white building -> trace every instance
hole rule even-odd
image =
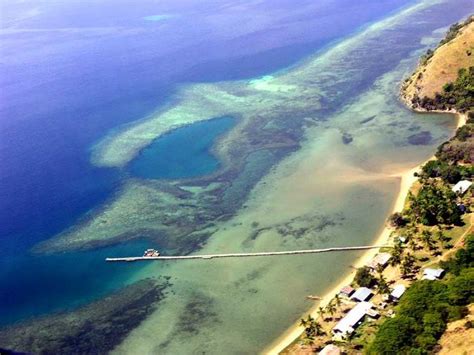
[[[452,191],[456,193],[463,194],[469,189],[472,184],[472,182],[467,180],[462,180],[453,186]]]
[[[401,284],[396,284],[398,285],[395,285],[390,295],[390,298],[395,301],[398,301],[404,293],[406,291],[406,287],[405,286]]]
[[[346,316],[339,321],[333,329],[332,332],[336,335],[346,336],[352,334],[357,327],[364,319],[365,315],[369,315],[373,317],[378,315],[378,313],[372,310],[373,304],[369,302],[359,302],[354,308],[350,310]]]
[[[444,269],[439,269],[428,268],[424,269],[422,280],[438,280],[442,277],[444,273]]]
[[[357,289],[350,298],[353,300],[360,302],[366,301],[371,297],[373,293],[372,292],[369,288],[364,287],[360,287],[362,288]]]

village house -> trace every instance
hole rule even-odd
[[[439,269],[427,268],[425,270],[424,268],[422,280],[438,280],[442,277],[444,273],[444,269],[438,268]]]
[[[399,284],[395,285],[392,291],[389,296],[391,301],[395,302],[398,302],[401,297],[405,292],[406,291],[406,287],[402,284]]]
[[[349,298],[354,292],[356,290],[350,286],[346,286],[342,288],[339,293],[341,296]]]
[[[453,192],[460,194],[465,194],[472,184],[472,182],[467,180],[462,180],[457,183],[456,183],[452,189]]]
[[[366,301],[371,298],[372,294],[373,295],[372,291],[368,288],[364,287],[360,287],[362,288],[357,289],[350,298],[352,300],[354,300],[358,302],[362,302]]]
[[[357,327],[361,324],[367,314],[368,315],[375,318],[380,314],[371,308],[373,308],[373,304],[369,302],[359,302],[354,308],[350,310],[348,314],[338,322],[332,331],[334,335],[338,336],[345,337],[353,333]]]
[[[379,253],[365,266],[369,267],[371,270],[375,271],[379,265],[383,267],[387,266],[388,263],[391,257],[392,256],[388,253]]]

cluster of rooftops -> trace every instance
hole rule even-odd
[[[373,295],[372,290],[366,287],[362,287],[355,289],[350,286],[345,286],[340,290],[339,295],[349,300],[356,302],[355,306],[336,324],[332,331],[336,338],[342,339],[352,334],[355,330],[363,321],[366,316],[373,318],[379,318],[379,313],[376,309],[375,305],[369,301]],[[390,253],[378,253],[366,266],[373,271],[377,270],[380,266],[385,267],[388,263],[391,257]],[[402,284],[395,284],[390,294],[385,296],[384,300],[397,303],[406,291],[406,286]],[[444,270],[440,268],[424,268],[423,273],[422,280],[438,280],[442,278],[444,274]],[[457,194],[462,195],[466,193],[472,185],[472,182],[467,180],[461,180],[452,187],[452,191]],[[340,355],[342,352],[340,348],[333,344],[328,344],[318,353],[321,355]],[[400,241],[405,242],[406,238],[399,237]],[[381,304],[381,308],[385,307]],[[394,315],[392,311],[391,315]]]
[[[356,302],[355,306],[336,324],[332,331],[336,338],[344,338],[353,333],[362,322],[366,316],[373,318],[379,318],[379,313],[374,305],[370,300],[374,294],[372,290],[366,287],[362,287],[355,289],[350,286],[345,286],[340,290],[339,295],[343,298],[351,301]],[[383,297],[385,301],[397,303],[406,291],[406,286],[400,283],[393,286],[390,294]],[[379,253],[366,265],[374,271],[380,266],[385,267],[390,259],[390,253]],[[422,279],[431,280],[439,280],[443,275],[445,270],[441,269],[425,268],[423,274]],[[383,309],[386,303],[381,304]]]

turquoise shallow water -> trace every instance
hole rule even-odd
[[[218,137],[226,132],[235,125],[235,119],[228,117],[221,117],[178,128],[160,137],[142,151],[138,157],[130,164],[130,170],[132,174],[138,177],[149,179],[175,179],[190,178],[210,174],[220,167],[219,161],[211,151],[213,145],[215,144]]]

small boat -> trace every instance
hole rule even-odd
[[[160,256],[160,255],[159,251],[158,251],[154,249],[146,249],[143,255],[143,257],[156,257]]]
[[[308,299],[313,300],[321,300],[321,297],[313,295],[309,295],[305,297]]]

